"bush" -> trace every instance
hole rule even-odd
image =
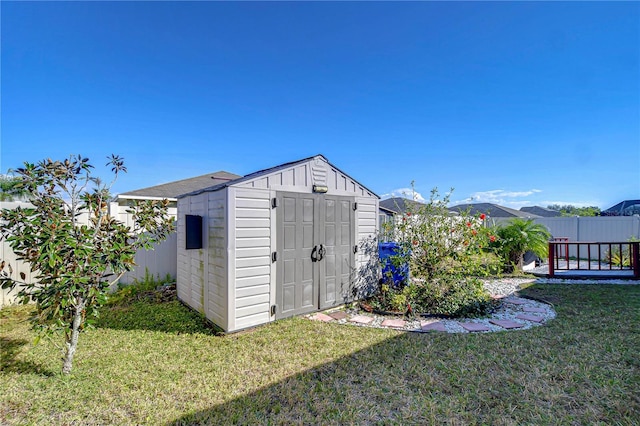
[[[487,314],[492,305],[490,296],[485,290],[481,281],[473,277],[463,277],[452,275],[444,275],[425,281],[414,280],[410,285],[399,288],[383,284],[379,292],[367,301],[369,305],[375,309],[383,311],[391,311],[410,316],[417,313],[424,313],[455,317],[468,317],[481,316]]]
[[[155,277],[146,270],[145,271],[145,276],[142,281],[135,279],[132,284],[118,284],[118,290],[114,293],[108,296],[108,304],[112,305],[119,304],[125,304],[140,300],[150,293],[155,293],[158,287],[167,286],[176,282],[168,273],[162,280],[159,276]]]
[[[417,291],[420,295],[418,303],[416,300],[416,308],[423,312],[455,317],[466,316],[478,316],[485,315],[491,306],[491,299],[480,280],[472,277],[460,277],[448,275],[444,275],[420,284],[416,283]]]
[[[404,214],[385,224],[384,234],[398,242],[398,253],[387,258],[397,269],[402,270],[402,265],[408,261],[412,281],[410,285],[396,288],[388,277],[384,277],[378,292],[369,302],[375,308],[405,313],[418,312],[456,316],[483,315],[489,306],[490,297],[479,280],[471,277],[497,275],[502,269],[502,260],[492,252],[492,245],[497,239],[493,229],[486,226],[485,215],[470,216],[468,211],[453,216],[448,208],[450,193],[441,199],[437,189],[432,189],[429,202],[425,204],[406,202],[407,209]]]

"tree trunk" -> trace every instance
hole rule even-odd
[[[63,362],[62,374],[69,374],[72,369],[73,360],[77,347],[80,327],[82,323],[82,319],[84,308],[86,303],[84,299],[80,299],[76,307],[72,325],[72,331],[70,337],[66,342],[66,351]]]

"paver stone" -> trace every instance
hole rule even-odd
[[[458,324],[468,331],[471,332],[489,331],[491,329],[485,325],[480,323],[468,322],[458,322]]]
[[[374,319],[375,318],[363,315],[358,315],[353,317],[348,321],[361,324],[367,324],[371,323]]]
[[[544,321],[544,318],[540,316],[534,315],[522,314],[520,314],[516,316],[517,319],[521,319],[534,322],[541,323]]]
[[[334,319],[339,320],[344,319],[348,317],[347,313],[343,311],[337,311],[327,314]]]
[[[522,323],[510,320],[509,320],[492,319],[488,321],[493,324],[501,327],[507,329],[511,329],[520,328],[524,326]]]

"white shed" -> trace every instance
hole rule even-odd
[[[378,196],[327,161],[325,157],[318,155],[261,171],[205,189],[178,196],[178,245],[177,290],[179,299],[202,314],[226,332],[232,332],[287,317],[325,309],[343,304],[356,298],[377,281],[377,259],[372,253],[378,228]]]

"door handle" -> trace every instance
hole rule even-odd
[[[316,244],[312,250],[311,254],[311,258],[312,262],[315,262],[319,260],[317,256],[318,247]]]
[[[319,249],[318,252],[318,259],[316,260],[320,261],[323,259],[326,253],[326,248],[321,244]]]

